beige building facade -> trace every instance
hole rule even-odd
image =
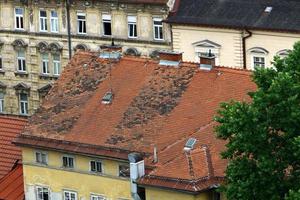
[[[244,30],[239,30],[219,28],[213,28],[194,26],[174,25],[172,26],[173,38],[173,46],[174,50],[183,52],[183,60],[187,61],[198,62],[200,61],[200,55],[206,54],[210,52],[216,56],[216,65],[218,65],[230,67],[243,68],[244,61],[243,52],[243,38],[249,34]],[[255,65],[259,65],[267,67],[271,67],[274,56],[285,56],[293,47],[294,43],[300,40],[300,34],[292,33],[250,30],[252,35],[246,39],[245,45],[246,55],[246,68],[253,70]]]
[[[69,58],[68,39],[68,27],[67,18],[66,1],[62,0],[7,0],[0,3],[0,43],[1,47],[0,54],[1,58],[0,75],[0,112],[5,114],[28,115],[33,114],[38,107],[43,98],[50,88],[52,83],[58,78],[63,68],[68,62]],[[77,49],[100,51],[100,46],[106,44],[111,44],[113,38],[115,44],[123,46],[123,53],[138,56],[155,56],[158,49],[170,49],[171,45],[170,43],[171,39],[169,26],[161,21],[167,16],[169,9],[167,2],[161,1],[152,2],[142,1],[124,1],[120,2],[100,1],[76,1],[71,1],[70,8],[71,46],[73,55]]]

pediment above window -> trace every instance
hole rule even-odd
[[[42,53],[49,51],[49,46],[47,42],[41,41],[43,42],[39,42],[36,47],[37,47],[38,51]]]
[[[288,54],[292,51],[288,49],[284,49],[279,51],[275,54],[277,55],[280,56],[284,56],[282,57],[287,56],[288,56]]]
[[[16,39],[12,44],[13,47],[18,50],[18,49],[25,48],[28,46],[22,39]]]
[[[263,54],[267,55],[269,52],[265,49],[261,47],[252,47],[254,48],[250,48],[248,51],[248,52],[253,53],[259,54]]]
[[[55,42],[56,43],[51,43],[49,46],[49,48],[52,54],[53,53],[58,53],[62,51],[63,47],[59,44]]]
[[[213,42],[209,40],[203,40],[201,41],[200,41],[192,43],[193,46],[196,47],[211,48],[221,48],[221,45],[217,43]]]
[[[26,84],[22,82],[20,83],[19,83],[13,87],[15,90],[20,91],[29,91],[30,90],[30,86],[29,86]]]
[[[52,87],[52,84],[46,84],[46,85],[38,89],[38,92],[43,93],[48,93]]]
[[[89,50],[89,47],[85,44],[78,44],[74,47],[74,51],[80,50],[87,51]]]

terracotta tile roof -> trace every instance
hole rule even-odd
[[[0,180],[0,200],[24,200],[25,198],[24,192],[23,173],[22,165],[21,164],[17,164],[15,168],[11,170],[8,174],[1,179]]]
[[[27,124],[27,120],[22,118],[15,117],[3,116],[0,115],[0,168],[0,179],[10,171],[16,161],[21,159],[21,153],[20,148],[15,146],[12,142],[23,130],[26,124]]]
[[[251,79],[249,71],[218,67],[209,72],[198,69],[198,65],[194,63],[181,63],[180,67],[159,66],[157,61],[139,58],[123,57],[119,62],[111,62],[99,59],[95,53],[89,52],[78,52],[65,69],[60,78],[54,85],[42,106],[30,120],[30,125],[16,141],[19,145],[42,146],[52,149],[59,149],[79,153],[98,155],[122,159],[126,159],[128,153],[137,151],[145,153],[146,165],[154,168],[139,183],[169,187],[196,192],[206,189],[221,182],[227,162],[219,157],[219,153],[224,148],[225,142],[215,138],[213,117],[218,109],[220,102],[232,100],[250,100],[246,93],[254,90],[255,86]],[[111,105],[101,105],[101,100],[105,93],[112,89],[114,97]],[[188,152],[183,151],[184,146],[189,137],[194,137],[197,141],[193,151]],[[152,163],[153,149],[156,145],[158,152],[158,163]]]

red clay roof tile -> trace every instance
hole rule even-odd
[[[51,90],[42,106],[30,120],[30,125],[15,142],[20,145],[43,146],[54,149],[61,149],[79,153],[91,154],[124,159],[129,152],[135,151],[144,152],[147,166],[154,166],[153,170],[141,180],[141,184],[156,184],[162,186],[192,191],[199,191],[207,188],[213,184],[221,184],[227,162],[221,159],[219,155],[225,145],[224,141],[215,139],[213,117],[218,109],[221,102],[233,99],[250,101],[247,92],[255,90],[255,85],[251,80],[249,71],[217,67],[208,72],[199,70],[197,64],[191,63],[183,63],[178,67],[159,66],[157,62],[139,58],[125,57],[117,62],[111,62],[99,59],[95,53],[87,52],[78,52],[73,58]],[[100,103],[104,94],[111,89],[115,95],[111,105],[104,105]],[[195,149],[188,153],[183,151],[184,146],[189,137],[197,138]],[[152,152],[156,145],[158,152],[158,163],[152,163]],[[156,181],[154,177],[159,177]]]

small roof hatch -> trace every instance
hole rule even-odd
[[[272,13],[271,12],[273,8],[274,7],[268,6],[267,6],[264,11],[264,12],[268,13]]]
[[[189,138],[185,145],[184,150],[188,150],[186,151],[193,149],[195,144],[197,140],[194,138]]]
[[[103,97],[101,102],[103,103],[101,104],[111,104],[113,99],[113,95],[114,96],[112,92],[110,90],[108,93],[107,91]]]

